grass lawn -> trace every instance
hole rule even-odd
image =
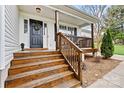
[[[123,55],[124,55],[124,45],[116,45],[115,44],[114,49],[115,47],[114,54]]]

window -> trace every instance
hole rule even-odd
[[[24,19],[24,33],[27,33],[28,31],[28,20],[26,19]]]
[[[44,36],[47,28],[47,23],[44,23]]]
[[[59,29],[64,30],[66,30],[66,26],[62,25],[59,25]]]
[[[45,23],[44,22],[44,27],[47,28],[47,24]]]
[[[74,28],[74,35],[77,36],[77,28]]]
[[[74,27],[68,27],[68,31],[74,31]]]
[[[64,30],[63,33],[75,35],[77,35],[77,29],[78,28],[69,26],[59,25],[59,29],[62,30]]]

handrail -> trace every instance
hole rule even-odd
[[[81,81],[82,84],[82,50],[77,46],[69,39],[60,32],[57,34],[57,50],[58,48],[63,55],[69,65],[71,69],[74,73],[76,78]]]
[[[91,40],[93,38],[83,37],[79,36],[69,35],[66,34],[65,36],[67,37],[72,41],[80,48],[91,48],[91,43],[92,45]]]
[[[73,43],[74,42],[69,39],[64,35],[60,32],[58,32],[58,35],[60,35],[64,38],[69,42],[70,42],[72,46],[74,46],[77,50],[78,51],[82,53],[82,51],[78,46]]]

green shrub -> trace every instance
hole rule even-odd
[[[111,35],[109,31],[112,29],[107,29],[107,30],[104,34],[102,41],[101,48],[101,54],[104,58],[108,58],[112,56],[113,56],[114,50],[114,45],[113,44]]]

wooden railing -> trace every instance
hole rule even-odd
[[[88,48],[92,46],[92,39],[87,37],[83,37],[70,35],[66,35],[66,37],[67,37],[72,41],[80,48]]]
[[[58,48],[63,55],[66,60],[70,66],[71,70],[73,70],[74,73],[76,78],[82,82],[82,50],[77,46],[69,39],[64,35],[60,32],[57,34],[57,50]]]

